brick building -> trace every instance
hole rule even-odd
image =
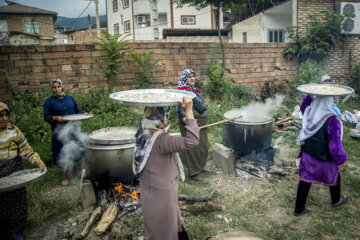
[[[27,6],[7,1],[7,6],[0,7],[0,45],[49,45],[54,44],[54,29],[53,25],[57,18],[57,14],[58,13],[42,9]]]

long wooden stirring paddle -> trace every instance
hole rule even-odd
[[[234,120],[242,117],[242,115],[239,115],[241,116],[231,118],[229,119],[224,120],[210,124],[205,125],[200,127],[200,129],[206,128],[212,126],[227,122],[232,121]]]

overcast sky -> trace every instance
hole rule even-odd
[[[29,6],[57,12],[59,16],[76,18],[82,13],[89,3],[91,3],[87,9],[80,17],[87,16],[89,13],[92,17],[96,15],[95,10],[95,6],[94,1],[90,2],[90,0],[10,0],[10,1]],[[105,15],[106,13],[105,4],[105,0],[98,0],[99,4],[99,15]],[[0,6],[7,5],[4,0],[0,0]]]

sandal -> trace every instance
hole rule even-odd
[[[204,179],[197,175],[193,175],[195,176],[191,176],[191,179],[195,181],[203,181]]]
[[[346,196],[341,196],[340,201],[338,203],[334,204],[332,204],[332,206],[337,207],[342,205],[346,203],[348,199],[348,197]]]
[[[310,210],[306,208],[301,212],[299,213],[294,212],[294,216],[301,216],[310,212]]]
[[[13,240],[26,240],[25,236],[23,234],[19,233],[20,234],[17,234],[11,237],[10,239]]]

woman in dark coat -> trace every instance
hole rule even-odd
[[[45,165],[41,160],[39,155],[33,151],[23,134],[15,125],[9,124],[10,116],[10,111],[8,107],[5,103],[0,102],[0,178],[8,176],[17,171],[24,169],[22,160],[26,159],[32,163],[37,165],[42,172],[46,167]],[[18,189],[6,192],[0,193],[0,239],[26,239],[21,233],[24,229],[27,217],[27,201],[26,188],[24,187]]]
[[[193,108],[194,116],[199,126],[208,125],[208,111],[205,105],[205,101],[201,93],[200,89],[195,87],[195,72],[191,69],[185,69],[182,74],[178,83],[178,89],[181,90],[190,91],[197,96],[193,99]],[[200,142],[199,146],[190,150],[185,152],[186,162],[189,174],[192,180],[199,181],[203,180],[199,175],[204,169],[207,162],[208,152],[208,132],[207,128],[200,129]],[[177,115],[179,119],[179,126],[182,137],[185,135],[185,126],[186,118],[185,114],[180,105],[178,105],[177,110]]]
[[[167,133],[170,107],[146,107],[141,125],[136,134],[136,147],[134,153],[133,171],[135,175],[140,175],[140,181],[141,205],[145,228],[145,240],[165,240],[189,239],[183,225],[184,221],[181,216],[178,204],[178,170],[179,168],[181,178],[185,178],[181,161],[177,153],[180,151],[188,150],[198,145],[199,141],[199,129],[192,113],[192,100],[188,97],[184,97],[184,101],[182,105],[185,111],[186,119],[186,133],[184,137],[172,136]]]
[[[346,171],[348,165],[347,156],[342,143],[342,138],[343,128],[342,123],[337,117],[335,112],[331,109],[334,101],[333,97],[316,96],[313,100],[308,94],[302,103],[301,110],[303,114],[302,127],[297,141],[301,146],[301,158],[299,168],[300,181],[298,186],[296,203],[294,215],[298,216],[310,211],[304,207],[312,183],[317,184],[321,184],[329,187],[333,206],[340,206],[347,201],[347,196],[341,196],[340,181],[341,180],[340,173]]]
[[[52,89],[53,95],[46,100],[43,107],[44,109],[44,117],[45,121],[51,124],[52,136],[52,145],[53,159],[54,163],[59,164],[62,170],[62,185],[68,185],[70,178],[70,172],[69,168],[62,165],[59,161],[59,154],[64,144],[58,139],[58,134],[65,125],[66,124],[62,118],[67,115],[77,114],[81,114],[83,113],[79,108],[73,97],[64,93],[64,86],[61,80],[57,78],[50,80],[50,88]],[[75,161],[74,165],[76,170],[77,175],[81,175],[81,157]]]

